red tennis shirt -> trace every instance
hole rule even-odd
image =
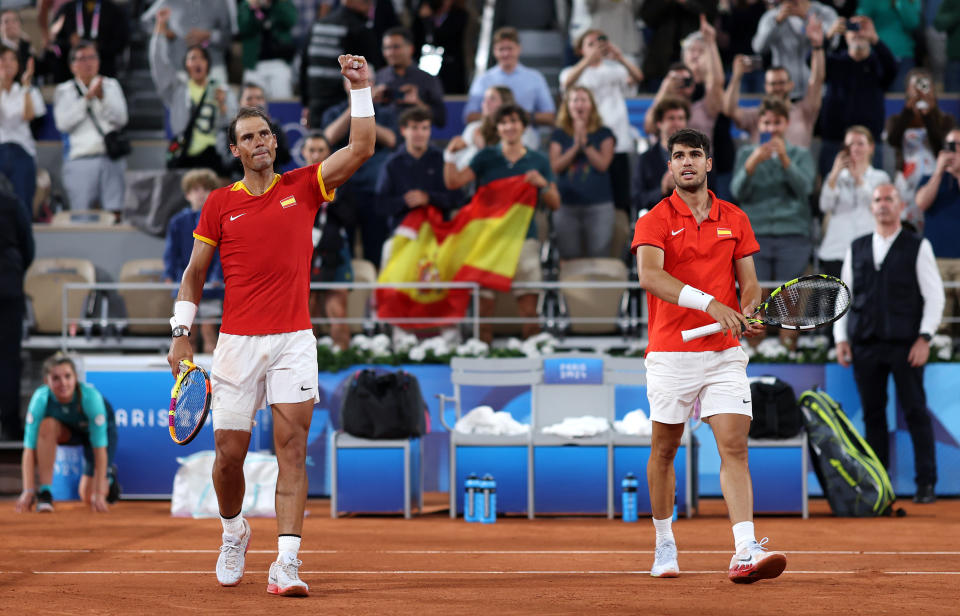
[[[735,310],[740,311],[735,285],[735,261],[758,252],[759,247],[746,214],[734,204],[718,199],[710,190],[711,207],[708,217],[699,225],[685,202],[674,192],[637,221],[632,246],[634,253],[640,246],[647,245],[662,249],[664,253],[664,270],[682,282],[711,295],[717,300]],[[683,343],[680,332],[715,322],[706,312],[682,307],[648,293],[649,319],[647,352],[660,351],[689,352],[722,350],[740,345],[739,341],[732,336],[719,333]]]
[[[297,331],[311,328],[308,306],[311,258],[313,250],[312,227],[320,205],[333,199],[335,193],[326,191],[319,164],[276,175],[272,184],[262,195],[252,195],[241,181],[212,192],[204,203],[194,238],[219,248],[225,283],[225,293],[221,332],[237,335],[264,335]]]

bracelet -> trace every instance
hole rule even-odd
[[[685,285],[680,292],[677,304],[683,307],[705,311],[714,297],[688,285]]]
[[[181,300],[175,302],[173,316],[171,319],[171,327],[184,326],[189,330],[192,326],[193,321],[196,315],[198,307],[195,303],[189,301]]]
[[[361,89],[351,89],[351,117],[365,118],[375,116],[371,90],[369,86]]]

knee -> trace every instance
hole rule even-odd
[[[56,418],[48,417],[42,420],[38,428],[38,434],[39,438],[56,440],[59,435],[59,422]]]
[[[669,465],[673,463],[680,445],[679,441],[671,441],[665,442],[658,442],[651,447],[651,456],[650,461],[655,464],[662,465]]]
[[[729,439],[717,442],[718,449],[721,456],[722,461],[737,461],[746,463],[748,459],[748,447],[747,438],[744,436],[743,438]]]
[[[237,471],[242,472],[243,465],[245,458],[246,450],[241,450],[233,446],[218,444],[215,449],[215,468],[220,471],[233,472]]]
[[[305,465],[307,433],[299,431],[290,433],[275,443],[278,463],[286,467],[301,467]]]

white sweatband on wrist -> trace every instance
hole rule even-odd
[[[351,117],[372,117],[375,115],[370,86],[359,89],[351,89]]]
[[[197,304],[189,301],[182,300],[175,302],[174,308],[173,321],[178,325],[191,329],[198,308]]]
[[[688,285],[684,285],[679,295],[678,302],[679,306],[698,310],[705,311],[714,297]]]
[[[446,149],[443,152],[443,159],[444,163],[457,163],[457,154]]]

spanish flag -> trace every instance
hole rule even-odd
[[[501,291],[509,291],[538,196],[537,189],[519,175],[493,181],[479,188],[470,203],[461,209],[452,221],[444,221],[440,211],[432,207],[420,207],[408,214],[395,231],[389,260],[379,276],[380,283],[405,282],[475,281],[483,287]],[[376,296],[378,318],[388,320],[398,318],[424,318],[423,322],[399,324],[406,328],[421,328],[439,325],[438,318],[463,318],[470,301],[470,291],[466,289],[403,288],[399,289],[377,289]]]

